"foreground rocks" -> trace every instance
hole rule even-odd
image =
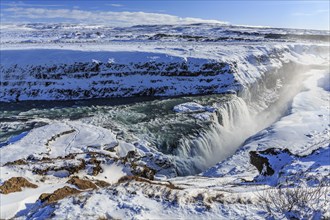
[[[31,183],[26,179],[22,177],[13,177],[11,178],[3,183],[4,184],[0,186],[0,193],[5,194],[13,193],[14,192],[19,192],[23,190],[21,189],[25,187],[30,188],[35,188],[39,187],[35,184]]]
[[[80,179],[77,177],[72,177],[71,179],[66,182],[76,186],[78,188],[82,190],[92,189],[96,189],[97,187],[94,183],[88,180],[84,180]]]
[[[284,161],[288,161],[291,159],[288,159],[294,156],[288,149],[269,148],[269,149],[262,151],[251,151],[249,152],[250,158],[250,163],[256,167],[261,175],[270,176],[274,175],[276,171],[275,166],[279,169],[287,163]],[[273,164],[270,163],[270,158],[273,162]],[[296,157],[298,157],[297,154]]]
[[[50,194],[48,193],[44,193],[40,195],[39,199],[43,202],[48,203],[52,203],[62,199],[68,196],[80,193],[81,191],[78,190],[67,186],[65,186],[59,189]]]

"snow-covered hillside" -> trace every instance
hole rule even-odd
[[[323,31],[245,27],[219,24],[159,25],[116,28],[103,25],[37,24],[1,25],[0,152],[0,218],[37,219],[55,218],[112,219],[180,218],[199,219],[264,219],[270,216],[277,218],[329,218],[329,173],[330,167],[329,120],[329,33]]]
[[[81,99],[111,97],[146,96],[168,96],[221,93],[233,90],[238,91],[261,78],[268,72],[273,72],[282,67],[284,63],[293,62],[301,62],[313,64],[323,62],[317,55],[327,52],[328,48],[325,43],[328,36],[326,32],[270,29],[256,29],[240,27],[206,24],[179,26],[137,26],[122,29],[96,26],[79,26],[74,28],[67,25],[53,25],[31,24],[29,25],[3,26],[1,33],[1,87],[0,101]],[[113,38],[117,32],[130,39],[119,41]],[[203,36],[204,40],[192,40],[184,36],[194,36]],[[264,36],[268,34],[283,36],[271,40]],[[162,37],[145,37],[140,39],[136,34],[146,36],[161,35]],[[86,41],[86,37],[99,36],[91,41]],[[163,37],[164,33],[172,33],[171,38]],[[308,39],[299,39],[309,35],[317,37]],[[209,40],[212,38],[225,38],[219,41]],[[72,30],[76,34],[63,34]],[[73,40],[67,42],[62,35]],[[309,56],[302,61],[301,56]],[[247,37],[233,38],[237,35]],[[293,33],[301,38],[292,37]],[[298,39],[304,43],[296,43]],[[315,47],[314,43],[321,44]]]

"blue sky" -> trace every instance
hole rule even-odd
[[[294,1],[290,0],[284,1],[219,1],[191,1],[187,0],[175,1],[163,1],[157,0],[141,1],[137,0],[133,1],[93,1],[81,0],[51,1],[45,0],[41,1],[15,1],[1,0],[1,22],[76,22],[105,23],[117,25],[152,24],[200,22],[204,20],[211,22],[215,20],[227,22],[231,24],[261,26],[318,29],[329,30],[329,1]]]

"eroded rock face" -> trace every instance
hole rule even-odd
[[[4,182],[4,184],[0,186],[0,192],[3,194],[8,194],[10,193],[22,191],[22,188],[26,187],[29,188],[35,188],[39,187],[35,184],[29,182],[29,181],[22,177],[13,177],[8,180]]]
[[[52,203],[62,199],[68,196],[80,193],[82,191],[77,190],[77,189],[66,186],[65,186],[61,188],[54,191],[54,192],[50,194],[48,193],[44,193],[40,195],[39,199],[43,202],[48,203]]]
[[[233,64],[221,62],[214,60],[202,63],[191,61],[187,62],[182,60],[177,62],[157,62],[151,61],[147,62],[125,63],[107,63],[83,62],[61,63],[50,65],[36,65],[26,66],[22,65],[4,66],[0,66],[3,73],[3,94],[0,95],[0,100],[15,101],[40,99],[55,100],[80,99],[115,97],[150,96],[163,96],[175,92],[176,95],[191,94],[197,94],[218,93],[234,83],[233,68]],[[135,81],[134,85],[129,82],[133,77]],[[202,80],[206,80],[208,83],[204,85]],[[184,88],[190,84],[190,88]]]

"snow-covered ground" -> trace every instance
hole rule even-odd
[[[139,26],[128,28],[112,28],[104,26],[78,27],[73,31],[70,25],[59,24],[54,28],[39,24],[24,25],[5,25],[1,27],[1,102],[1,132],[0,165],[0,218],[37,219],[55,218],[60,219],[92,219],[99,218],[140,219],[153,218],[170,219],[174,218],[195,219],[266,219],[271,213],[276,218],[293,216],[318,219],[330,217],[329,188],[330,152],[329,137],[330,133],[329,46],[325,42],[328,33],[304,30],[257,28],[207,24],[172,26]],[[132,103],[124,105],[100,105],[82,106],[78,101],[68,107],[54,106],[50,108],[30,102],[13,104],[9,102],[24,100],[53,100],[132,96],[170,96],[190,94],[203,95]],[[289,191],[301,188],[307,199],[285,211],[272,207],[270,212],[263,200],[283,188]],[[13,177],[23,177],[37,186],[6,194],[6,181]]]

